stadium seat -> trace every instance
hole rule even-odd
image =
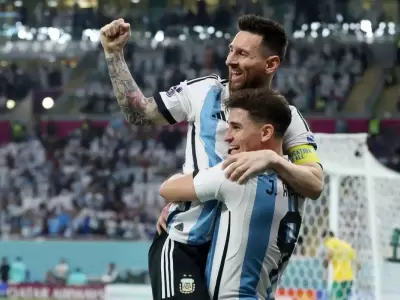
[[[379,72],[379,68],[371,67],[365,71],[361,78],[353,87],[345,104],[344,111],[350,113],[360,113],[364,112],[365,108],[365,103],[369,98],[376,86],[377,81]]]

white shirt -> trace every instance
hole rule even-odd
[[[227,120],[228,114],[223,104],[223,100],[229,98],[229,89],[227,85],[227,80],[221,80],[216,74],[183,82],[173,87],[167,92],[161,92],[154,97],[160,112],[171,125],[184,121],[189,123],[185,156],[185,162],[182,172],[187,173],[215,166],[223,160],[228,154],[228,145],[224,140],[224,136],[228,128]],[[168,226],[168,231],[170,238],[178,242],[192,244],[202,244],[211,240],[213,227],[217,214],[218,201],[210,201],[204,204],[198,201],[171,205],[167,220]],[[292,147],[305,144],[310,144],[316,147],[313,135],[303,117],[295,107],[291,106],[292,116],[292,121],[284,136],[283,143],[283,148],[286,152]]]
[[[211,298],[226,299],[273,299],[278,281],[289,261],[298,239],[304,208],[305,198],[299,196],[289,189],[278,177],[273,171],[249,180],[245,185],[240,185],[225,178],[221,165],[215,167],[199,171],[194,180],[196,193],[201,202],[207,203],[211,199],[217,199],[220,203],[220,218],[217,218],[217,224],[208,259],[206,270],[206,279]]]

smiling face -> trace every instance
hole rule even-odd
[[[263,124],[256,122],[250,118],[248,111],[238,108],[233,108],[230,112],[228,123],[229,123],[229,128],[225,136],[225,141],[229,143],[229,154],[266,149],[266,144],[271,138],[274,132],[274,127],[270,124]]]
[[[265,73],[266,62],[266,58],[263,54],[262,42],[263,38],[259,35],[244,31],[239,31],[232,42],[229,47],[229,53],[226,60],[226,64],[229,69],[229,76],[230,84],[229,86],[232,91],[245,88],[256,88],[264,85],[267,81],[269,74]]]

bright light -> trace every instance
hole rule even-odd
[[[10,99],[8,101],[7,99],[6,105],[7,109],[11,109],[10,110],[14,108],[16,106],[16,102],[14,100]]]
[[[220,31],[217,31],[215,34],[217,38],[221,38],[223,35],[224,34]]]
[[[311,29],[314,31],[318,30],[320,28],[321,24],[318,22],[315,22],[311,23]]]
[[[204,28],[201,26],[197,25],[193,27],[193,30],[198,33],[200,33],[204,31]]]
[[[208,27],[207,31],[209,35],[210,34],[213,34],[215,32],[215,28],[213,27]]]
[[[51,97],[47,97],[43,99],[42,104],[43,108],[48,109],[52,108],[54,105],[54,101]]]
[[[164,39],[164,32],[162,31],[158,31],[155,36],[154,39],[158,42],[162,42]]]
[[[326,28],[324,28],[322,32],[322,36],[324,37],[328,37],[330,33],[330,30]]]
[[[344,19],[342,15],[341,14],[337,14],[336,16],[336,20],[341,23],[342,21],[343,23]]]
[[[180,34],[179,37],[180,42],[181,41],[185,41],[186,39],[186,35],[184,34]]]
[[[303,31],[296,31],[293,33],[293,37],[296,39],[304,38],[305,36],[305,32]]]
[[[27,35],[27,32],[25,30],[22,30],[18,31],[18,38],[21,39],[25,39]]]
[[[370,20],[361,20],[360,24],[360,28],[363,32],[368,33],[372,32],[372,24]]]
[[[318,37],[318,33],[316,31],[312,31],[310,35],[311,35],[311,37],[315,39],[316,38]]]
[[[307,24],[303,24],[301,27],[301,28],[303,31],[307,31],[308,29],[308,25]]]

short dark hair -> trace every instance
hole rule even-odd
[[[275,55],[279,56],[281,62],[284,58],[286,53],[286,49],[288,44],[288,39],[285,31],[283,27],[278,23],[270,19],[255,15],[249,14],[243,16],[239,18],[238,22],[238,26],[240,31],[245,31],[262,36],[263,38],[263,45],[270,51]]]
[[[251,119],[257,122],[264,122],[272,124],[274,127],[276,136],[282,137],[289,126],[291,122],[292,116],[290,106],[284,97],[278,92],[269,88],[260,88],[256,89],[247,89],[239,90],[231,94],[229,98],[224,102],[227,109],[239,108],[245,110],[249,113]]]

